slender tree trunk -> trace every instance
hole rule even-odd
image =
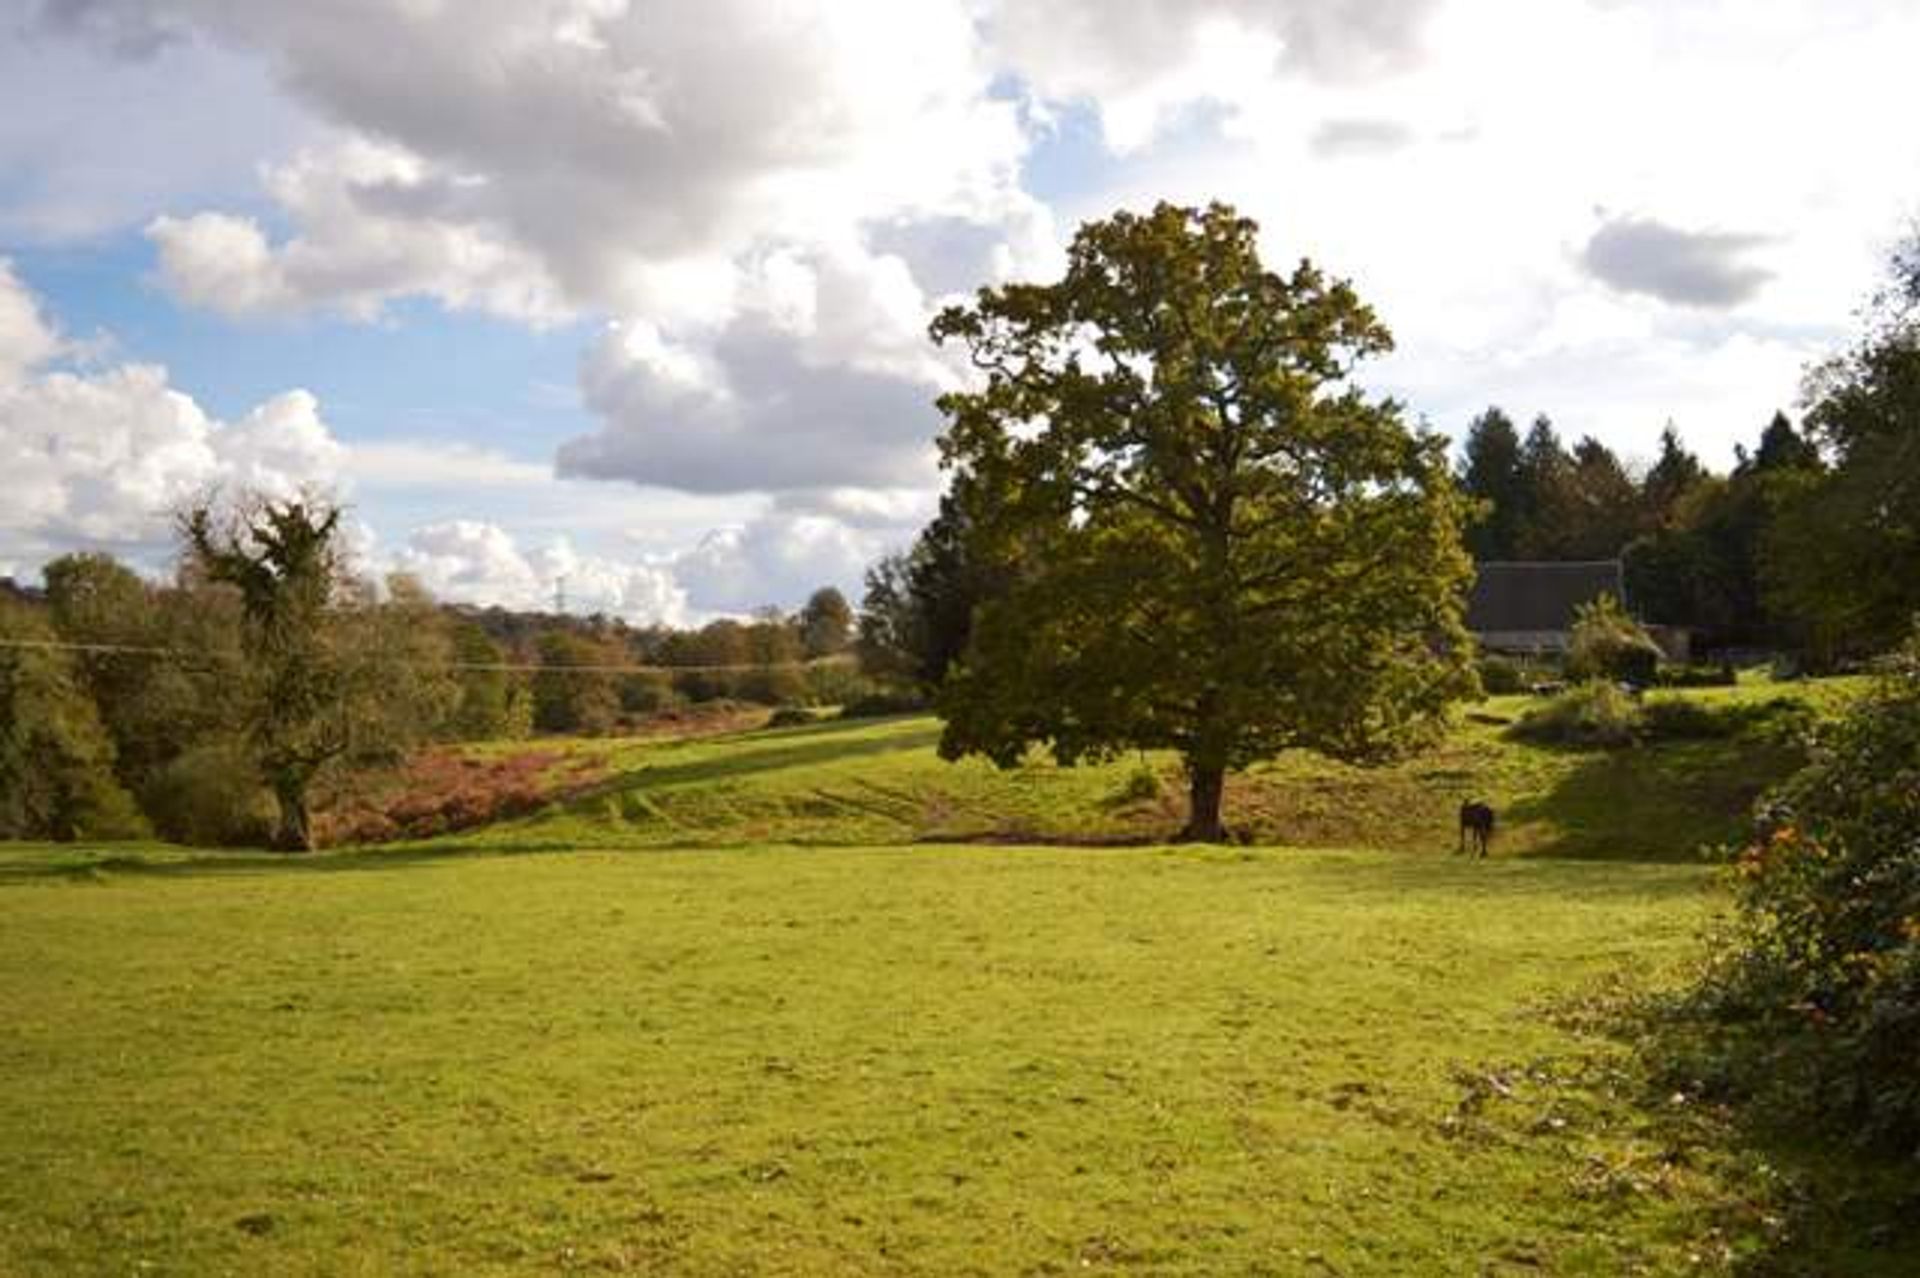
[[[273,787],[279,810],[279,825],[275,841],[279,850],[291,852],[304,852],[313,850],[313,843],[307,797],[307,782],[304,776],[282,774],[275,779]]]
[[[1190,805],[1189,821],[1179,837],[1186,842],[1220,843],[1228,841],[1228,835],[1222,820],[1225,770],[1223,766],[1189,761]]]

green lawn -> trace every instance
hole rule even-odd
[[[1669,1271],[1698,1254],[1732,1187],[1710,1158],[1674,1160],[1658,1128],[1613,1087],[1625,1049],[1551,1009],[1605,977],[1652,984],[1689,953],[1714,898],[1695,867],[1532,861],[1481,864],[1380,853],[966,848],[334,857],[299,863],[156,859],[76,872],[73,852],[13,847],[0,866],[0,1273],[695,1272],[1584,1272]]]
[[[579,757],[605,780],[589,796],[456,838],[295,858],[162,847],[0,846],[0,1275],[50,1273],[1333,1273],[1920,1272],[1919,1244],[1887,1224],[1906,1182],[1648,1083],[1620,998],[1681,981],[1721,900],[1698,845],[1737,834],[1751,795],[1793,763],[1791,749],[1741,738],[1586,754],[1525,746],[1503,734],[1518,700],[1491,702],[1432,754],[1370,772],[1291,754],[1237,781],[1230,813],[1267,846],[1212,850],[1109,846],[1178,825],[1177,775],[1166,758],[1073,770],[940,763],[931,719],[829,724],[694,740],[507,744]],[[1504,826],[1491,862],[1450,858],[1455,805],[1468,795],[1495,800]],[[1162,778],[1159,796],[1134,789],[1142,765]]]

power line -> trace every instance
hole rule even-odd
[[[622,674],[742,673],[775,670],[802,670],[840,664],[843,659],[826,657],[804,661],[679,665],[643,664],[575,664],[553,665],[505,662],[398,662],[403,668],[483,672],[528,673],[532,674],[562,672]],[[0,649],[63,651],[140,656],[188,662],[206,662],[210,655],[154,646],[38,640],[0,639]]]

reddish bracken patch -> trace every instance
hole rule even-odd
[[[317,822],[323,842],[334,845],[422,838],[468,829],[531,812],[547,804],[578,796],[604,779],[608,772],[604,762],[558,752],[530,750],[503,756],[479,757],[448,749],[422,751],[391,772],[356,777],[322,809]]]

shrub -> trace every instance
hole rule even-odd
[[[1707,665],[1666,666],[1659,669],[1657,681],[1660,686],[1672,688],[1726,687],[1736,686],[1737,673],[1731,664]]]
[[[1783,696],[1763,702],[1714,705],[1682,696],[1662,696],[1647,699],[1642,706],[1642,731],[1645,738],[1656,740],[1721,739],[1747,735],[1783,744],[1801,741],[1811,730],[1815,720],[1814,710],[1803,701]]]
[[[845,705],[880,690],[880,685],[860,672],[859,668],[852,661],[834,660],[811,663],[802,671],[805,684],[804,703],[812,705]]]
[[[1663,654],[1646,630],[1631,618],[1611,595],[1604,594],[1578,610],[1570,641],[1566,666],[1568,675],[1575,680],[1616,679],[1643,686],[1655,683]]]
[[[918,692],[898,689],[872,692],[842,706],[839,716],[844,719],[870,718],[923,712],[929,707],[926,698]]]
[[[1115,807],[1155,801],[1162,797],[1165,787],[1159,774],[1143,757],[1136,767],[1131,770],[1111,794],[1110,801]]]
[[[1651,738],[1679,740],[1690,739],[1719,739],[1734,736],[1741,727],[1740,718],[1723,708],[1717,709],[1697,700],[1681,697],[1648,698],[1641,706],[1641,719],[1646,735]]]
[[[157,832],[170,841],[201,846],[264,846],[272,840],[279,814],[272,796],[260,783],[251,760],[237,744],[214,744],[194,748],[166,763],[142,791],[143,804]]]
[[[807,709],[796,706],[782,706],[775,709],[768,719],[765,726],[769,728],[783,728],[810,725],[815,722],[815,716]]]
[[[806,687],[805,680],[800,670],[792,666],[769,665],[740,672],[736,675],[734,697],[763,705],[776,706],[796,702],[804,696]]]
[[[1723,1037],[1705,1057],[1725,1085],[1766,1091],[1770,1102],[1842,1124],[1857,1137],[1913,1149],[1920,1144],[1920,1042],[1920,634],[1890,664],[1870,696],[1816,738],[1809,764],[1761,802],[1751,839],[1732,861],[1739,913],[1731,955],[1708,972],[1696,999],[1712,1015]]]
[[[628,715],[652,715],[671,708],[679,702],[671,675],[665,672],[639,672],[620,676],[618,687],[621,710]]]
[[[1522,740],[1587,748],[1608,748],[1631,744],[1642,727],[1642,710],[1632,697],[1612,682],[1589,680],[1558,694],[1544,704],[1528,711],[1510,731]]]
[[[1481,686],[1486,693],[1493,696],[1518,694],[1525,691],[1526,680],[1524,671],[1520,664],[1509,658],[1491,654],[1480,659],[1477,670]]]

